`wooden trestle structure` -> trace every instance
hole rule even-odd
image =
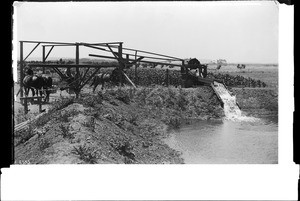
[[[42,67],[44,74],[46,68],[52,68],[62,79],[67,78],[65,74],[61,72],[61,68],[75,69],[75,74],[74,83],[72,83],[72,89],[78,97],[82,88],[98,73],[101,68],[113,67],[117,67],[120,73],[124,75],[127,80],[135,87],[135,85],[124,72],[124,69],[134,66],[137,68],[139,63],[143,63],[155,65],[165,65],[171,67],[177,66],[181,68],[182,75],[183,75],[188,73],[188,69],[184,59],[152,52],[128,48],[123,47],[123,42],[94,43],[88,43],[78,42],[74,43],[41,41],[20,41],[20,99],[22,104],[24,105],[25,113],[27,113],[27,99],[33,99],[33,97],[24,97],[23,87],[24,71],[25,66],[28,66],[32,68],[37,67]],[[75,47],[75,64],[50,64],[45,61],[56,46],[57,47],[68,46]],[[117,66],[97,64],[84,64],[80,63],[80,48],[84,47],[99,50],[100,54],[89,54],[89,56],[107,59],[113,59],[119,62]],[[26,64],[26,60],[39,46],[42,46],[42,61],[39,63],[32,63]],[[24,46],[30,43],[35,44],[34,48],[24,57]],[[103,52],[110,52],[113,56],[107,56],[100,53]],[[80,69],[85,69],[83,74],[80,73]],[[91,70],[93,72],[88,74]],[[48,51],[45,51],[47,47]]]

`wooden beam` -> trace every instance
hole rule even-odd
[[[129,64],[133,65],[142,60],[144,57],[138,57],[140,58],[136,59]],[[129,59],[128,58],[128,60],[129,60]]]
[[[81,79],[81,85],[82,83],[85,78],[87,74],[90,69],[91,68],[87,68],[87,69],[84,74],[82,78]]]
[[[119,57],[118,53],[114,52],[108,44],[107,46],[110,50],[113,55],[114,55],[115,59],[117,59],[119,62]]]
[[[42,61],[44,64],[46,60],[45,59],[45,46],[42,46]],[[43,66],[43,74],[45,74],[45,69]]]
[[[31,55],[34,50],[38,47],[40,43],[38,43],[31,51],[25,58],[24,61]]]
[[[75,64],[45,64],[41,63],[37,64],[35,63],[33,64],[28,64],[28,66],[33,67],[47,67],[52,68],[56,67],[61,68],[69,68],[73,67],[86,68],[105,68],[116,67],[116,65],[109,64],[105,65],[101,64],[77,64],[79,65]],[[114,59],[113,56],[112,58]]]
[[[137,51],[143,53],[150,54],[158,56],[162,56],[163,57],[175,59],[175,61],[183,61],[183,59],[171,56],[160,54],[152,52],[146,51],[136,49],[128,48],[124,48],[124,47],[121,49],[126,50],[133,51]],[[118,48],[118,46],[116,46],[110,45],[111,48]]]
[[[183,65],[181,64],[173,64],[160,62],[152,61],[142,60],[144,61],[140,61],[140,62],[154,64],[166,65],[171,66],[176,66],[180,67]],[[111,59],[115,59],[117,58],[107,56],[99,55],[89,54],[89,56],[95,57],[106,58]],[[134,61],[135,60],[129,59],[130,61]]]
[[[56,72],[58,75],[59,73],[59,76],[63,79],[67,77],[62,73],[61,72],[57,67],[53,67],[53,68]]]
[[[84,46],[91,48],[92,48],[105,51],[105,50],[107,51],[109,51],[103,48],[97,47],[90,45],[84,44]]]
[[[42,41],[25,41],[21,40],[20,42],[27,43],[37,43],[52,44],[56,44],[59,45],[57,44],[71,45],[75,45],[75,43],[71,43],[57,42]]]
[[[96,70],[92,73],[93,74],[89,76],[91,77],[87,77],[89,78],[83,83],[79,86],[79,90],[81,90],[90,79],[101,69],[99,68],[95,69]]]
[[[23,97],[23,83],[24,75],[24,71],[23,67],[24,68],[23,53],[23,42],[20,42],[20,78],[19,76],[20,81],[19,79],[20,85],[20,97]],[[23,104],[22,100],[21,103]]]
[[[135,54],[123,53],[125,52],[121,53],[124,55],[135,56],[139,56],[141,57],[153,59],[167,61],[178,61],[178,59],[170,59],[155,57],[148,56],[142,55],[137,55],[137,51],[136,50]],[[112,52],[114,54],[118,54],[118,52],[113,51],[111,48],[111,46],[109,46],[110,50],[104,49],[105,48],[94,47],[90,45],[84,45],[84,46],[92,48],[97,49],[108,52]]]
[[[51,49],[50,49],[45,58],[45,62],[46,60],[53,49],[55,47],[52,45]]]
[[[137,87],[135,85],[124,72],[125,71],[121,71],[122,73],[132,86],[136,89]]]
[[[75,64],[78,65],[79,63],[79,46],[80,45],[76,44],[76,53]],[[76,77],[78,78],[80,75],[79,68],[80,67],[76,66]]]

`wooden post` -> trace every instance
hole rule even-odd
[[[166,69],[166,85],[168,88],[169,84],[169,69]]]
[[[186,71],[185,73],[186,69],[185,71],[185,65],[184,61],[182,61],[181,72],[181,76],[182,80],[181,85],[182,89],[185,85],[186,77]]]
[[[136,84],[138,80],[137,77],[137,69],[138,65],[139,64],[135,63],[135,74],[134,81]],[[137,51],[135,51],[135,61],[137,58]]]
[[[39,106],[39,111],[41,114],[42,110],[42,98],[38,98]]]
[[[23,97],[24,93],[23,95],[23,85],[24,73],[24,69],[23,52],[23,43],[24,42],[20,41],[20,77],[19,75],[20,83],[20,98]],[[20,99],[21,104],[24,104],[24,113],[27,114],[28,110],[28,108],[27,101],[22,101],[24,100]]]
[[[119,43],[118,50],[119,64],[120,64],[119,71],[119,76],[120,84],[122,87],[124,83],[123,82],[122,75],[121,71],[122,72],[124,68],[124,63],[121,62],[123,62],[122,53],[122,43]]]
[[[75,63],[78,65],[79,63],[79,44],[76,44],[76,56]],[[80,75],[79,67],[77,66],[76,69],[76,74],[75,78],[76,80],[79,79]],[[76,93],[76,98],[80,97],[79,96],[79,86],[75,86],[77,87],[74,89],[75,95]],[[74,84],[76,85],[76,83]]]
[[[45,63],[45,46],[42,46],[42,62]],[[45,74],[45,67],[42,67],[43,70],[43,74]]]
[[[24,101],[24,113],[27,114],[28,112],[28,105],[27,98],[25,98]]]

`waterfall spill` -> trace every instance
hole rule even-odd
[[[236,97],[235,96],[230,94],[226,87],[221,83],[214,81],[213,85],[212,86],[216,92],[222,100],[224,104],[224,112],[227,120],[238,121],[256,121],[259,119],[252,117],[248,117],[243,115],[242,112],[238,106],[236,101]]]

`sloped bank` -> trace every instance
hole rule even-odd
[[[242,111],[254,116],[278,116],[278,92],[277,88],[232,88],[231,90],[236,96],[237,101]]]
[[[164,143],[163,139],[167,137],[169,128],[177,128],[193,119],[200,119],[204,120],[224,118],[224,113],[220,103],[211,87],[204,87],[184,89],[179,88],[153,87],[151,88],[139,88],[135,90],[131,88],[115,88],[93,94],[84,94],[78,99],[63,99],[51,106],[49,112],[30,125],[28,129],[22,132],[15,133],[15,163],[21,163],[25,161],[34,164],[60,164],[65,163],[69,164],[88,163],[126,163],[149,164],[159,164],[184,163],[180,153]],[[250,106],[248,102],[254,94],[232,89],[236,94],[242,109]]]
[[[172,163],[184,163],[180,157],[180,153],[172,149],[161,140],[168,135],[167,129],[179,127],[182,122],[186,119],[203,119],[218,118],[222,117],[223,113],[217,98],[213,93],[211,89],[206,87],[195,89],[187,89],[173,88],[156,87],[152,88],[140,88],[136,90],[128,88],[106,90],[93,95],[89,94],[82,94],[82,97],[78,99],[63,99],[52,106],[48,113],[44,115],[36,121],[26,131],[15,133],[15,162],[20,163],[27,161],[33,164],[74,163],[141,163],[145,164],[149,163],[153,164]]]

